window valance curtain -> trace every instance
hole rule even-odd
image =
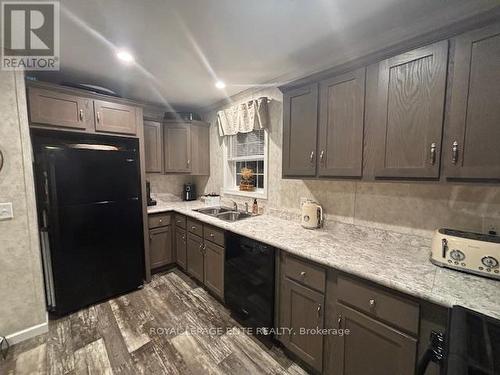
[[[243,103],[242,103],[217,112],[217,118],[220,136],[234,135],[238,133],[246,133],[260,129],[267,129],[269,120],[268,111],[268,101],[267,97],[263,97]]]

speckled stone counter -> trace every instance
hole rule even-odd
[[[366,279],[416,297],[449,307],[458,304],[500,319],[500,282],[434,266],[429,262],[430,239],[345,224],[329,224],[328,230],[308,230],[301,227],[299,223],[268,215],[262,215],[230,223],[192,210],[205,206],[201,201],[184,202],[180,201],[165,202],[158,199],[158,205],[148,208],[148,213],[174,211],[212,225],[255,239],[310,260]]]

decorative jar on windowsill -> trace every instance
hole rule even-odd
[[[253,170],[248,168],[242,168],[241,171],[241,181],[239,186],[239,190],[242,191],[253,191],[255,190],[254,177]]]

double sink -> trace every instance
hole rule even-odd
[[[202,213],[228,222],[233,222],[237,221],[254,216],[256,216],[248,212],[236,210],[230,208],[222,207],[206,207],[208,208],[195,209],[194,211]]]

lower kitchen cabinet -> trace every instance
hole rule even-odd
[[[170,226],[166,226],[157,228],[153,229],[150,229],[149,233],[150,241],[150,265],[151,269],[158,268],[164,266],[173,262],[172,245],[172,235]]]
[[[323,350],[323,336],[314,332],[304,332],[304,330],[312,330],[323,329],[324,295],[287,278],[283,279],[282,293],[280,304],[281,327],[291,329],[291,333],[281,337],[282,341],[288,349],[315,369],[321,372],[322,368]]]
[[[224,248],[205,240],[204,248],[204,282],[206,287],[221,298],[223,298],[224,294]]]
[[[188,273],[202,283],[204,280],[204,264],[203,243],[203,239],[194,234],[188,233],[187,238],[187,267],[186,269]]]
[[[175,233],[175,241],[176,259],[177,263],[182,269],[187,270],[187,244],[186,231],[176,226]]]
[[[352,374],[375,375],[414,375],[417,350],[417,339],[399,331],[347,306],[337,302],[338,324],[338,329],[349,330],[349,334],[338,335],[334,336],[333,355],[333,373],[337,375]]]

